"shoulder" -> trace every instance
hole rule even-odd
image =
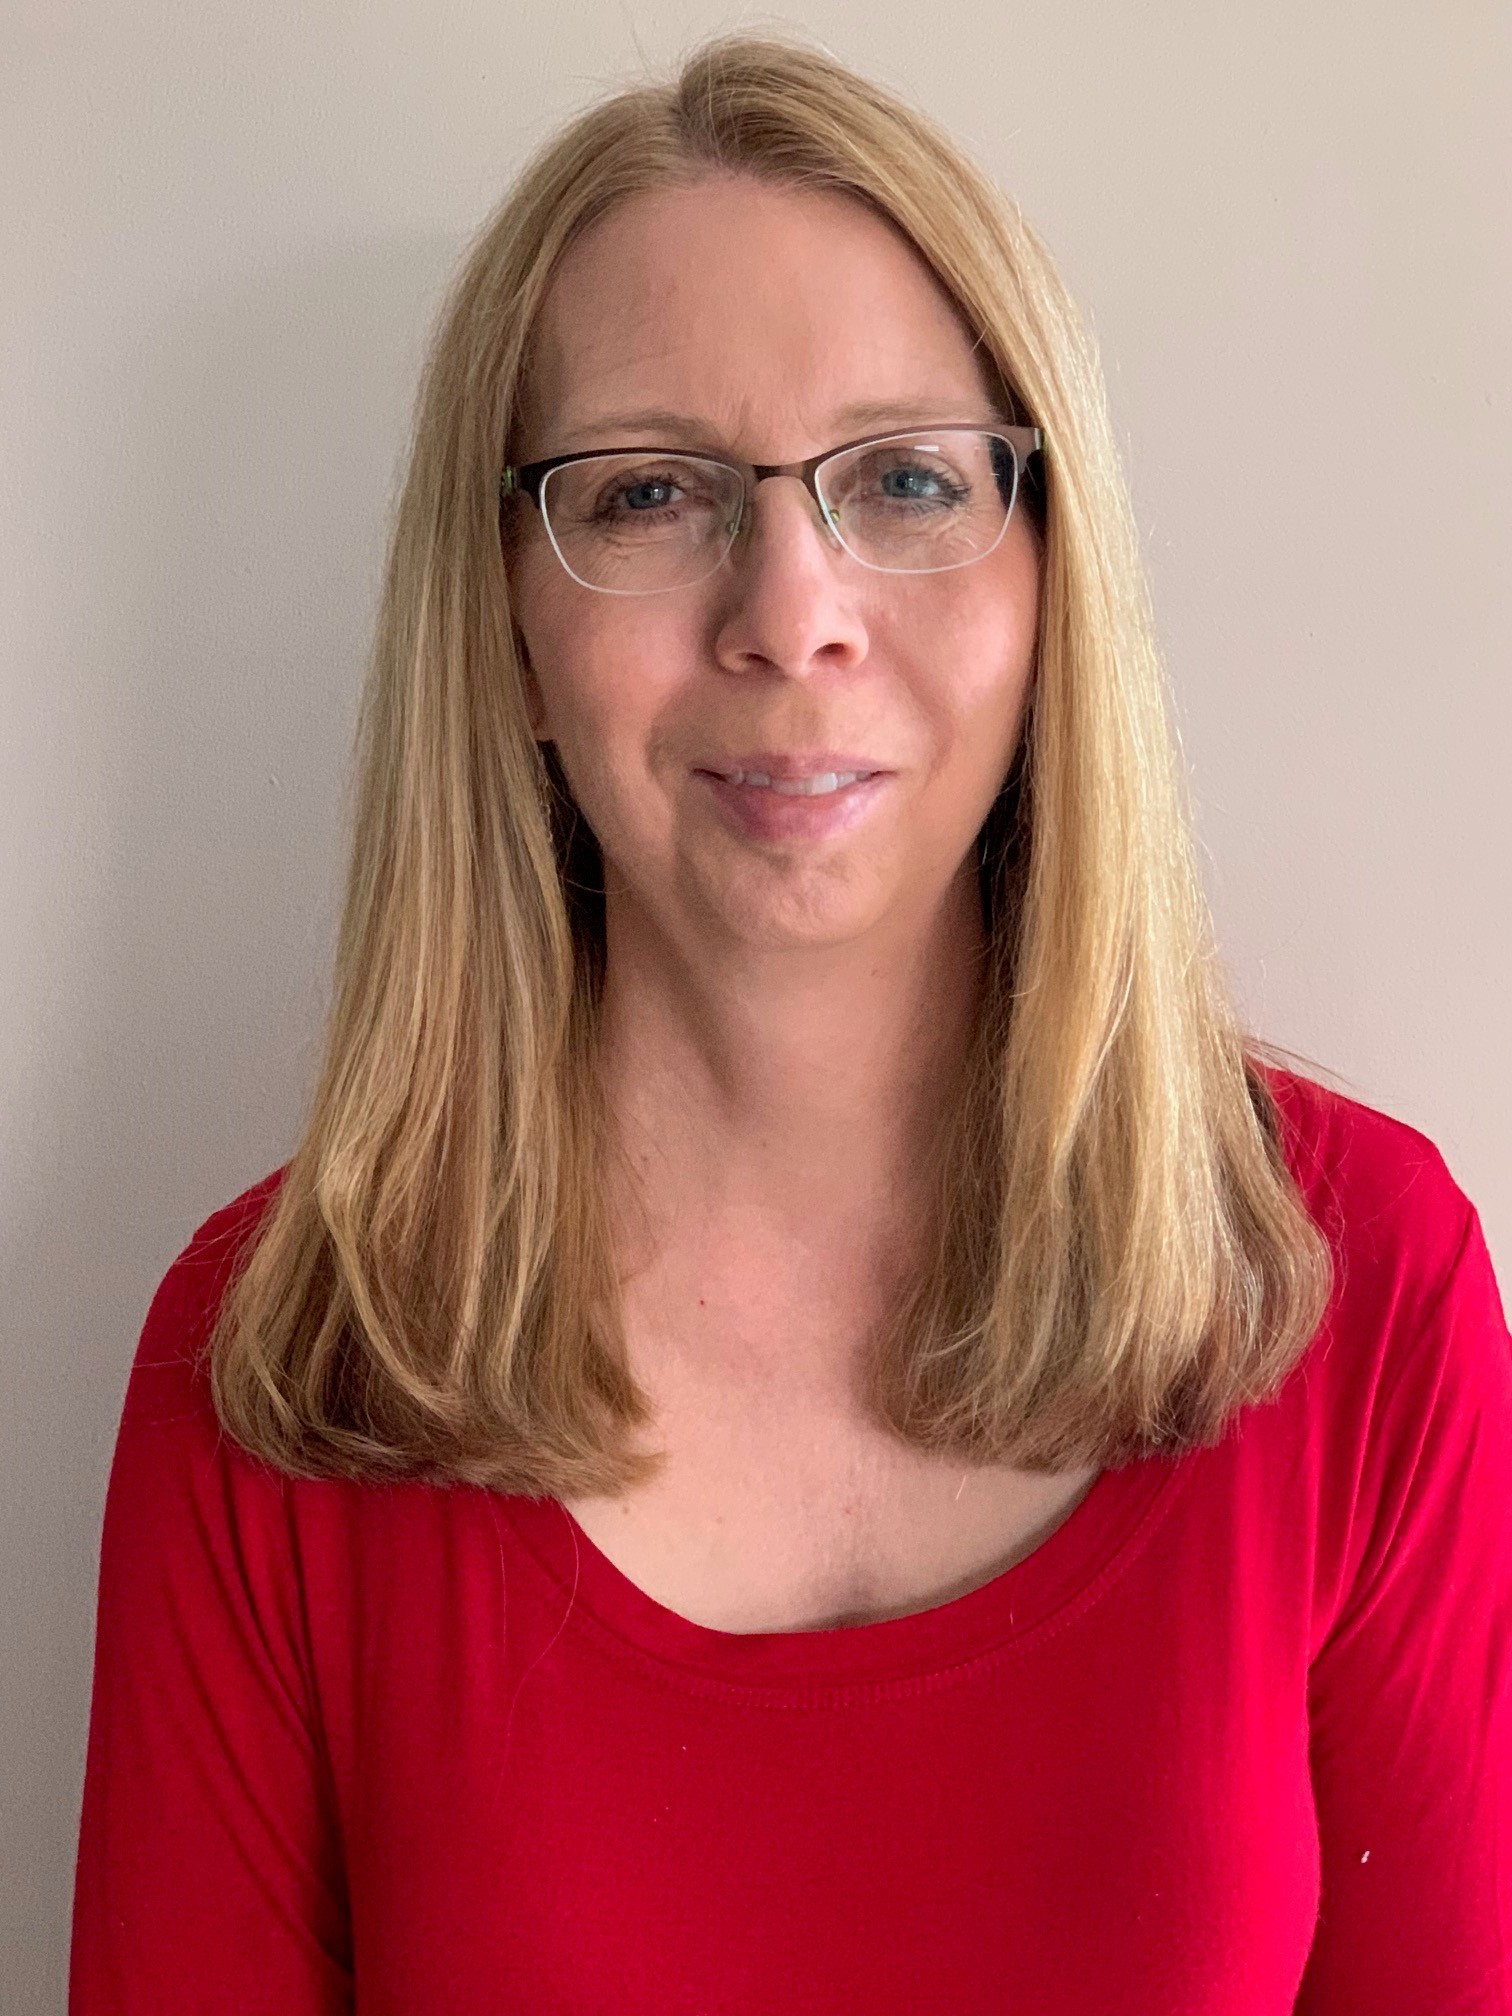
[[[1298,1072],[1268,1065],[1263,1069],[1281,1117],[1284,1157],[1312,1216],[1331,1244],[1338,1276],[1335,1294],[1342,1297],[1361,1292],[1385,1297],[1392,1306],[1447,1280],[1466,1242],[1475,1208],[1434,1140],[1420,1129],[1361,1099]]]
[[[158,1282],[150,1302],[136,1358],[136,1369],[148,1364],[188,1363],[205,1340],[240,1258],[263,1219],[283,1179],[286,1164],[274,1170],[212,1212],[197,1226]]]
[[[1377,1233],[1387,1239],[1410,1226],[1427,1245],[1446,1240],[1453,1245],[1463,1228],[1469,1201],[1453,1176],[1441,1150],[1427,1134],[1383,1110],[1299,1072],[1266,1065],[1264,1073],[1281,1113],[1286,1159],[1314,1215],[1324,1231],[1370,1247]]]
[[[1336,1274],[1329,1310],[1305,1365],[1312,1398],[1328,1407],[1351,1441],[1373,1441],[1390,1432],[1400,1437],[1434,1409],[1468,1420],[1487,1407],[1502,1422],[1512,1420],[1512,1339],[1479,1213],[1434,1141],[1421,1130],[1361,1100],[1300,1074],[1268,1067],[1266,1074],[1282,1114],[1285,1156],[1312,1215],[1329,1242]]]
[[[104,1691],[128,1717],[146,1693],[186,1714],[242,1715],[262,1684],[297,1718],[306,1714],[307,1639],[292,1481],[227,1435],[216,1412],[205,1345],[238,1257],[278,1187],[278,1170],[208,1216],[194,1231],[159,1281],[146,1313],[121,1408],[102,1515],[97,1638],[109,1673],[119,1677]],[[220,1726],[203,1747],[208,1757],[225,1735]]]
[[[116,1470],[127,1467],[133,1452],[223,1459],[228,1452],[214,1407],[206,1349],[219,1308],[239,1261],[277,1192],[285,1170],[279,1167],[212,1212],[194,1230],[156,1284],[147,1308],[130,1367],[117,1437]]]

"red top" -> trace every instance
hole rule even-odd
[[[1342,1263],[1330,1315],[1277,1398],[1242,1412],[1217,1448],[1110,1469],[1039,1549],[983,1587],[919,1615],[832,1630],[750,1635],[698,1626],[659,1605],[611,1564],[559,1504],[458,1486],[284,1479],[219,1434],[197,1355],[233,1250],[282,1172],[207,1219],[155,1292],[128,1387],[104,1512],[94,1683],[74,1911],[71,2016],[326,2016],[998,2016],[1508,2016],[1512,2009],[1512,1346],[1479,1217],[1429,1138],[1305,1078],[1276,1072],[1292,1164]]]

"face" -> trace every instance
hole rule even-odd
[[[911,575],[870,570],[834,543],[797,478],[760,483],[749,522],[720,568],[696,586],[641,596],[598,593],[573,580],[555,556],[535,508],[522,501],[510,554],[511,586],[537,735],[555,743],[564,774],[603,851],[610,913],[641,912],[686,945],[833,946],[926,923],[976,869],[974,840],[1016,752],[1035,649],[1041,559],[1035,526],[1021,499],[996,550],[964,567]],[[625,200],[576,241],[551,282],[523,404],[518,460],[643,443],[720,452],[759,464],[795,461],[861,436],[948,421],[994,423],[990,382],[950,301],[907,240],[853,198],[724,179]],[[841,751],[884,774],[823,801],[722,784],[711,774],[761,751],[798,756]],[[686,415],[686,431],[614,420],[646,408]],[[906,402],[908,418],[858,421],[845,409],[875,402]]]

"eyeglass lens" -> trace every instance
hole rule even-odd
[[[737,470],[695,454],[657,453],[595,455],[550,470],[542,487],[541,506],[551,539],[568,571],[583,584],[612,592],[645,593],[696,583],[721,563],[740,527],[745,488]],[[1011,444],[996,433],[964,428],[931,430],[869,442],[828,459],[817,471],[817,486],[830,524],[845,548],[864,565],[884,571],[929,572],[955,568],[986,556],[1001,540],[1012,512],[1018,469]]]

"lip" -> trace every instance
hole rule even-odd
[[[724,822],[744,839],[763,841],[814,841],[848,833],[864,820],[890,785],[892,773],[883,770],[819,796],[779,794],[764,788],[734,783],[714,771],[702,770],[695,774],[704,782]],[[787,773],[798,777],[817,773],[801,769]],[[762,767],[752,758],[749,769]],[[826,762],[824,769],[844,766]],[[851,761],[851,768],[866,767]]]
[[[699,767],[701,774],[727,776],[736,771],[747,773],[755,772],[786,781],[799,780],[826,773],[866,772],[889,775],[885,768],[870,758],[850,752],[827,750],[800,753],[769,751],[745,752]]]

